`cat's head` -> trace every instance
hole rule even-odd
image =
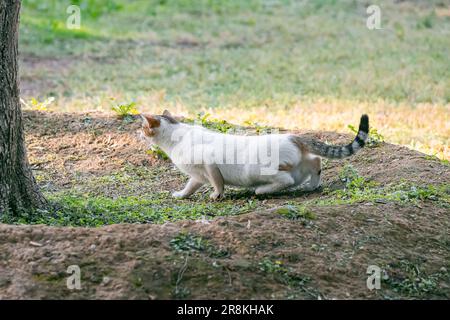
[[[141,136],[142,138],[151,139],[157,138],[161,134],[168,130],[167,129],[173,125],[180,124],[176,117],[172,116],[168,110],[165,110],[162,115],[154,115],[145,113],[141,114],[142,122],[142,127]]]

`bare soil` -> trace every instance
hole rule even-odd
[[[263,209],[233,217],[222,217],[209,221],[183,221],[159,225],[147,224],[125,224],[94,228],[34,226],[26,225],[0,225],[0,299],[113,299],[170,299],[175,298],[212,299],[286,299],[387,299],[410,298],[449,299],[450,295],[450,222],[448,209],[431,201],[423,201],[418,204],[384,203],[357,203],[349,205],[319,206],[311,208],[317,218],[307,223],[282,217],[275,209]],[[108,174],[127,166],[161,167],[167,177],[158,188],[169,191],[182,186],[183,178],[173,172],[171,162],[154,159],[145,152],[145,148],[135,135],[140,123],[125,122],[103,114],[73,114],[25,112],[25,125],[30,160],[36,173],[51,176],[52,183],[45,190],[55,191],[73,187],[73,175],[100,176]],[[428,160],[423,154],[398,146],[385,143],[378,148],[364,148],[359,154],[346,161],[329,161],[324,171],[324,184],[331,187],[336,183],[336,176],[345,163],[350,162],[362,175],[383,185],[402,180],[422,185],[450,183],[450,169],[437,161]],[[377,265],[386,270],[391,281],[407,285],[405,262],[417,269],[421,278],[434,279],[435,286],[419,293],[408,291],[384,281],[380,290],[368,290],[366,283],[368,265]],[[202,236],[217,250],[227,251],[227,256],[218,257],[204,251],[178,252],[169,243],[181,232]],[[82,290],[70,290],[66,287],[67,269],[71,264],[81,266]],[[266,201],[274,206],[290,201],[301,202],[320,194],[309,194],[271,196]],[[345,143],[351,136],[332,133],[303,133],[331,142]],[[271,272],[264,268],[265,261],[275,261],[281,268]],[[107,196],[113,191],[104,190]]]

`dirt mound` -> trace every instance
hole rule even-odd
[[[449,269],[448,211],[431,208],[409,208],[388,204],[373,207],[361,205],[326,207],[314,210],[318,220],[312,226],[288,220],[273,212],[258,212],[231,218],[219,218],[207,224],[193,221],[160,225],[114,225],[97,229],[77,228],[55,228],[43,226],[16,226],[0,225],[0,298],[88,298],[149,299],[180,298],[261,298],[265,299],[294,298],[397,298],[410,296],[395,291],[390,287],[369,291],[366,286],[368,265],[389,266],[393,268],[389,275],[395,280],[397,271],[402,276],[401,269],[395,270],[396,261],[410,261],[433,275]],[[218,252],[227,252],[223,257],[214,255],[208,250],[199,250],[189,253],[176,251],[171,244],[180,234],[190,233],[203,238]],[[66,288],[67,269],[71,264],[81,267],[81,290],[70,290]],[[438,292],[428,293],[427,298],[450,298],[448,282],[443,281]]]
[[[138,130],[141,124],[137,121],[124,121],[99,113],[91,113],[79,114],[39,112],[32,111],[24,113],[24,122],[27,139],[30,162],[33,163],[35,169],[43,168],[50,169],[50,166],[67,171],[93,172],[108,171],[119,168],[126,163],[137,165],[147,164],[151,158],[145,152],[145,146],[138,140]]]
[[[139,121],[125,121],[117,119],[110,115],[92,112],[83,114],[28,111],[24,115],[24,122],[30,162],[35,170],[43,170],[53,173],[58,181],[63,180],[74,172],[82,174],[90,173],[99,174],[122,168],[125,164],[149,166],[159,165],[164,167],[169,165],[147,154],[147,148],[138,137],[138,131],[141,125]],[[447,167],[441,165],[436,161],[427,161],[424,154],[399,146],[385,143],[379,148],[366,148],[361,152],[352,157],[351,161],[362,174],[382,183],[390,182],[403,179],[419,183],[429,184],[450,182],[450,172]],[[330,143],[341,144],[347,143],[353,136],[328,132],[312,132],[298,131],[295,133],[309,137],[313,137]],[[330,160],[324,172],[324,179],[335,176],[338,171],[347,161]]]
[[[0,225],[0,299],[25,298],[41,299],[48,298],[115,298],[124,299],[205,298],[324,299],[339,298],[450,298],[450,221],[448,208],[430,200],[405,204],[392,201],[310,206],[310,218],[288,219],[279,209],[261,210],[233,217],[222,217],[209,221],[183,221],[158,225],[121,224],[98,228],[74,228]],[[37,172],[46,172],[52,176],[56,187],[64,187],[74,173],[100,175],[120,168],[125,165],[170,167],[170,163],[156,160],[145,153],[145,147],[136,137],[139,122],[124,122],[105,115],[89,113],[81,115],[26,112],[25,123],[30,161]],[[436,161],[427,160],[424,155],[400,146],[384,144],[376,148],[366,148],[350,160],[363,176],[384,185],[403,180],[423,185],[450,183],[450,169]],[[388,273],[380,290],[368,290],[366,285],[368,265],[377,265]],[[325,184],[331,187],[338,182],[336,177],[346,162],[329,160],[324,171]],[[69,290],[66,285],[70,265],[80,266],[82,290]],[[287,200],[301,202],[319,195],[314,194],[295,196],[285,194],[263,200],[275,205],[284,204]],[[351,137],[332,133],[302,133],[335,143],[345,143]],[[182,182],[178,179],[174,183],[179,186]]]

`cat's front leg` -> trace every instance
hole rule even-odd
[[[197,190],[204,184],[192,178],[188,181],[188,182],[183,190],[172,193],[172,196],[175,198],[183,199],[187,198],[197,191]]]
[[[210,195],[210,199],[215,201],[218,200],[222,199],[224,197],[223,192],[222,190],[222,193],[218,192],[214,191],[216,192],[214,192]]]
[[[255,190],[255,195],[270,194],[285,189],[294,185],[295,181],[290,174],[291,173],[285,172],[280,172],[271,179],[274,180],[270,183],[258,186]]]
[[[312,174],[310,179],[303,189],[303,191],[311,192],[316,190],[320,188],[322,185],[321,177],[320,173],[316,174]]]

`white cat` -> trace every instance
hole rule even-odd
[[[369,128],[369,122],[367,114],[361,117],[358,133],[353,142],[345,146],[339,146],[329,145],[314,139],[309,139],[292,134],[278,134],[251,136],[224,134],[210,130],[200,126],[181,123],[166,110],[162,115],[141,114],[143,120],[142,129],[142,137],[152,144],[158,145],[181,171],[189,175],[190,179],[184,189],[173,193],[175,198],[186,198],[190,196],[206,183],[210,183],[215,190],[209,197],[214,200],[222,198],[224,194],[224,185],[231,185],[254,189],[256,194],[268,194],[288,188],[305,184],[305,190],[311,191],[319,187],[321,183],[321,156],[329,158],[344,158],[352,155],[364,146],[368,136]]]

